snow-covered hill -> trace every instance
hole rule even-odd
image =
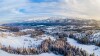
[[[68,42],[72,45],[83,49],[84,50],[85,50],[89,53],[94,53],[95,55],[96,56],[100,56],[100,47],[93,45],[89,45],[79,44],[76,40],[69,38],[68,37]]]
[[[30,37],[30,35],[19,36],[15,37],[17,36],[10,36],[6,35],[8,36],[0,37],[0,41],[1,45],[6,46],[4,47],[9,47],[9,46],[13,48],[24,48],[22,47],[27,48],[33,48],[31,47],[35,48],[39,45],[40,45],[43,40],[50,38],[53,40],[55,40],[54,37],[47,35],[43,35],[37,36],[33,38]]]

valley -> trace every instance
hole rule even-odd
[[[15,56],[19,55],[23,56],[24,55],[30,56],[31,55],[33,56],[38,55],[42,56],[42,54],[44,54],[43,56],[46,54],[48,55],[48,53],[51,55],[56,56],[60,56],[58,55],[65,56],[78,56],[76,55],[81,56],[100,56],[99,54],[100,50],[100,28],[98,23],[96,22],[98,21],[92,20],[83,20],[67,19],[57,19],[53,20],[55,19],[48,20],[48,19],[46,20],[32,21],[28,21],[27,23],[27,21],[19,23],[15,23],[3,24],[0,26],[0,45],[1,53],[3,53],[3,52],[7,54],[12,55],[14,54]],[[2,54],[1,56],[3,56]]]

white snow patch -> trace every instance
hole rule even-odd
[[[30,31],[35,31],[35,29],[26,29],[22,30],[19,31],[23,32]]]

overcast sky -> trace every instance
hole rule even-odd
[[[1,24],[3,22],[13,21],[20,20],[27,20],[29,18],[33,18],[31,17],[38,16],[36,17],[41,16],[64,16],[77,17],[88,18],[99,19],[100,17],[100,0],[0,0],[0,20]]]

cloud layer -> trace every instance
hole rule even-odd
[[[11,1],[7,0],[0,0],[0,19],[2,19],[2,21],[9,21],[18,20],[22,20],[34,17],[35,16],[68,16],[75,17],[90,18],[95,18],[99,19],[100,17],[100,0],[94,0],[96,1],[92,0],[9,0]]]

